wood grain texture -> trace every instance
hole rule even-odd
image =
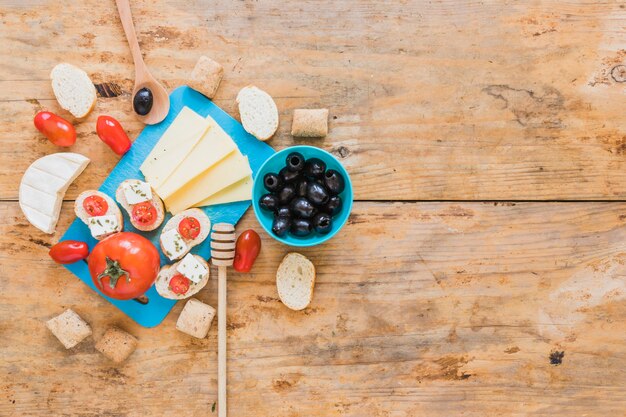
[[[318,275],[313,302],[304,312],[291,312],[278,301],[274,280],[277,261],[289,250],[263,234],[263,249],[252,274],[229,273],[228,335],[229,339],[229,409],[232,416],[387,416],[620,415],[626,407],[624,395],[626,357],[624,325],[626,286],[626,203],[524,203],[520,204],[358,203],[344,232],[324,245],[301,251],[316,264]],[[15,203],[2,203],[0,282],[0,374],[0,416],[134,416],[157,415],[207,416],[216,397],[216,325],[205,340],[196,340],[174,329],[183,303],[179,303],[159,328],[145,329],[134,324],[61,267],[46,259],[47,246],[55,239],[23,233],[31,229],[22,218]],[[109,324],[118,325],[139,338],[139,348],[123,366],[113,366],[94,350],[92,338],[67,352],[44,327],[44,321],[70,306],[93,326],[95,341]],[[215,307],[217,292],[215,278],[197,297]],[[252,213],[247,213],[239,228],[256,227]],[[551,352],[564,352],[561,365],[550,365]],[[66,227],[72,219],[69,207],[64,207],[61,225]]]

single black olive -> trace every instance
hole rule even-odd
[[[322,210],[328,213],[332,216],[334,216],[338,214],[341,210],[342,206],[342,201],[341,197],[337,196],[330,196],[329,200]]]
[[[326,213],[318,213],[313,220],[313,226],[317,232],[321,234],[325,234],[329,233],[332,229],[332,220],[330,215]]]
[[[315,213],[315,208],[310,201],[303,197],[298,197],[291,201],[290,207],[292,214],[297,217],[304,218],[311,218]]]
[[[259,200],[259,206],[263,209],[269,211],[275,211],[277,208],[279,204],[277,196],[268,193],[268,194],[263,195]]]
[[[321,159],[317,158],[311,158],[306,161],[304,168],[304,173],[307,177],[314,178],[321,178],[326,170],[326,165]]]
[[[135,112],[140,115],[143,116],[147,115],[150,111],[152,107],[153,103],[153,96],[151,90],[145,87],[137,91],[136,95],[133,99],[133,107]]]
[[[291,222],[290,218],[278,216],[274,218],[272,226],[272,231],[275,235],[280,236],[284,236],[291,226]]]
[[[306,197],[307,191],[308,181],[305,179],[300,179],[297,184],[296,186],[296,190],[297,196],[302,197]]]
[[[274,173],[268,173],[264,176],[264,180],[263,182],[266,189],[271,192],[275,192],[279,190],[282,186],[283,182],[282,178],[278,175]]]
[[[276,216],[278,217],[282,217],[291,218],[291,212],[288,206],[280,206],[276,211]]]
[[[324,181],[327,188],[331,194],[340,194],[345,188],[345,182],[343,176],[335,170],[331,169],[325,172],[324,177]]]
[[[321,206],[327,203],[330,196],[328,192],[324,186],[316,182],[312,182],[308,184],[306,197],[312,203],[317,206]]]
[[[286,161],[286,165],[289,170],[295,172],[299,172],[304,168],[305,160],[302,154],[296,152],[292,152],[287,156]]]
[[[282,168],[279,173],[285,183],[290,183],[295,181],[300,178],[300,173],[298,172],[291,171],[286,167]]]
[[[286,185],[277,192],[278,201],[280,205],[285,205],[289,203],[296,195],[296,191],[294,185],[290,184]]]
[[[309,219],[297,218],[292,221],[290,229],[291,233],[297,236],[303,237],[309,235],[312,231],[312,225]]]

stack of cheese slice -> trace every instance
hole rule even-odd
[[[174,215],[188,208],[247,200],[251,199],[252,177],[247,157],[243,156],[230,136],[209,116],[204,118],[185,106],[153,149],[140,168],[146,179],[163,200],[168,211]]]

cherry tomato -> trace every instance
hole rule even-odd
[[[178,295],[182,295],[186,294],[189,289],[191,281],[188,278],[181,274],[175,274],[171,279],[169,283],[169,288],[173,293]]]
[[[199,235],[200,231],[200,223],[196,218],[192,217],[186,217],[179,223],[178,230],[179,232],[184,239],[191,240],[195,239]]]
[[[121,232],[110,236],[99,242],[93,249],[88,262],[89,271],[95,286],[103,293],[112,298],[124,300],[135,298],[145,293],[153,284],[157,277],[160,267],[160,257],[156,248],[149,240],[138,234],[130,232]]]
[[[102,115],[97,118],[96,131],[100,139],[105,143],[118,155],[123,155],[131,148],[131,141],[119,122],[110,116]]]
[[[254,230],[250,229],[243,232],[238,238],[236,243],[235,260],[234,258],[233,268],[239,272],[249,272],[251,269],[261,249],[261,240],[259,235]]]
[[[72,240],[66,240],[58,243],[51,248],[48,255],[56,262],[60,264],[70,264],[87,258],[89,254],[89,249],[86,243],[84,242]]]
[[[75,129],[71,123],[53,113],[46,111],[41,111],[35,115],[34,122],[35,127],[49,139],[54,144],[58,146],[68,147],[74,144],[76,140],[76,133]]]
[[[155,206],[149,201],[147,201],[134,205],[132,209],[132,216],[135,221],[140,224],[144,226],[148,226],[152,224],[156,221],[157,217],[157,212]]]
[[[100,196],[96,195],[91,195],[83,200],[83,207],[88,214],[93,217],[105,215],[108,210],[108,204],[106,200]]]

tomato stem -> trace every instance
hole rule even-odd
[[[126,276],[128,282],[130,282],[130,276],[127,271],[122,268],[118,261],[110,259],[109,257],[106,257],[106,266],[104,271],[97,276],[98,281],[103,288],[102,279],[107,276],[109,277],[109,284],[110,288],[114,289],[118,281],[122,276]]]

